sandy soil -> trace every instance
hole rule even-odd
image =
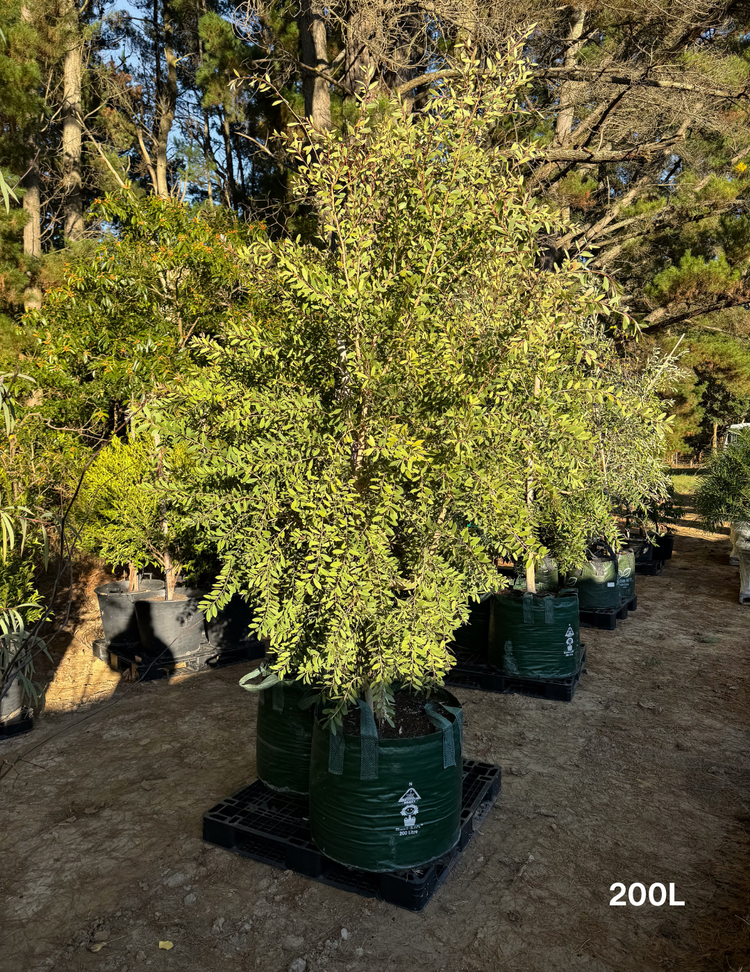
[[[738,605],[738,571],[727,564],[728,542],[684,527],[672,561],[660,577],[638,579],[639,608],[615,633],[587,631],[588,670],[571,705],[459,690],[466,711],[466,754],[504,767],[503,794],[449,879],[423,913],[414,915],[233,856],[201,842],[201,814],[254,777],[254,699],[236,687],[242,665],[168,683],[121,685],[110,701],[78,714],[44,715],[32,735],[0,744],[3,772],[13,766],[0,785],[0,971],[5,972],[100,972],[260,970],[267,972],[570,972],[700,972],[750,969],[750,857],[749,704],[750,608]],[[674,883],[683,907],[609,907],[613,882]]]

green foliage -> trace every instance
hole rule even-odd
[[[710,293],[725,293],[741,280],[741,271],[731,267],[723,253],[714,259],[706,259],[700,256],[693,256],[691,251],[687,250],[681,257],[678,264],[669,266],[655,276],[652,283],[647,289],[648,295],[660,301],[680,299],[685,300]]]
[[[695,507],[707,530],[714,530],[726,521],[750,521],[750,430],[746,430],[737,437],[736,441],[713,454],[705,464],[695,496]]]
[[[96,554],[109,563],[116,565],[132,564],[138,572],[149,566],[162,566],[161,550],[164,546],[157,492],[152,488],[155,477],[154,445],[145,438],[132,438],[126,444],[116,437],[99,453],[86,474],[76,507],[76,518],[80,525],[80,541],[82,549]]]
[[[18,503],[13,481],[8,475],[10,465],[8,455],[16,449],[15,436],[15,403],[11,394],[12,385],[5,384],[8,376],[0,376],[0,398],[3,419],[2,482],[0,517],[2,524],[2,556],[0,560],[0,698],[12,680],[18,679],[26,696],[36,702],[40,696],[34,677],[34,657],[37,652],[47,650],[44,641],[36,635],[28,633],[27,626],[42,618],[41,599],[35,585],[35,560],[33,556],[41,533],[45,562],[47,555],[47,532],[43,522],[35,522],[31,511]],[[33,543],[26,543],[31,529]]]
[[[402,682],[421,690],[440,682],[452,662],[447,645],[467,613],[468,599],[500,585],[494,562],[499,555],[539,562],[547,551],[542,532],[561,536],[580,555],[590,535],[616,535],[602,478],[600,433],[617,424],[657,438],[664,433],[656,402],[626,377],[602,319],[618,308],[611,283],[572,260],[552,274],[538,269],[538,238],[563,226],[552,212],[531,200],[520,173],[534,152],[524,146],[492,150],[494,133],[518,117],[517,93],[527,77],[515,47],[480,75],[466,62],[459,80],[434,91],[426,112],[413,119],[396,100],[366,106],[345,139],[304,126],[287,139],[288,155],[299,167],[296,196],[318,215],[316,241],[257,238],[242,252],[247,272],[257,297],[214,338],[194,342],[201,366],[150,412],[164,439],[189,449],[190,462],[171,478],[170,497],[199,533],[215,543],[224,565],[212,597],[220,606],[239,591],[257,605],[256,629],[274,643],[277,673],[323,683],[340,708],[368,689],[381,712],[387,709],[390,686]],[[634,501],[659,490],[649,459],[645,481],[627,484]]]
[[[238,311],[248,295],[237,276],[238,248],[251,232],[227,214],[151,197],[141,200],[126,191],[107,197],[98,210],[99,219],[117,228],[106,234],[95,253],[68,266],[62,284],[48,293],[42,310],[26,317],[36,343],[37,378],[45,391],[44,414],[54,424],[101,435],[124,423],[158,384],[174,381],[190,363],[190,339],[198,335],[220,333],[225,319]]]

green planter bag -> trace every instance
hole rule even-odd
[[[621,602],[622,594],[618,577],[618,559],[611,550],[608,555],[602,558],[594,556],[582,567],[568,573],[565,586],[576,589],[579,598],[580,608],[584,610],[618,608]]]
[[[635,595],[635,552],[630,549],[622,550],[617,556],[618,570],[618,585],[620,590],[621,598],[624,601],[629,599]]]
[[[312,687],[299,682],[285,682],[272,675],[259,684],[252,684],[249,680],[257,676],[258,672],[251,672],[240,681],[240,685],[248,691],[259,693],[256,740],[256,760],[258,777],[270,788],[279,792],[306,795],[309,790],[310,755],[313,731],[314,707],[318,695]]]
[[[459,702],[445,691],[425,705],[425,711],[436,730],[430,734],[408,738],[379,738],[372,711],[360,700],[360,735],[344,734],[339,727],[335,736],[316,719],[314,727],[310,771],[310,829],[317,847],[329,858],[347,866],[376,873],[419,867],[445,855],[460,839],[462,791],[462,713]]]
[[[490,606],[489,601],[489,595],[485,595],[479,602],[470,604],[470,614],[468,622],[455,631],[454,639],[456,645],[466,650],[485,654],[487,650]]]
[[[495,596],[492,601],[489,637],[489,663],[507,675],[540,680],[564,679],[576,674],[580,667],[579,609],[577,592],[565,589],[557,595],[511,592]]]

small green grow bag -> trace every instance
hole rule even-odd
[[[602,609],[607,609],[620,606],[622,594],[618,581],[618,567],[616,558],[613,556],[605,559],[593,557],[582,567],[569,573],[566,582],[567,587],[575,588],[578,593],[579,602],[581,610]]]
[[[379,739],[371,710],[361,701],[361,735],[344,734],[340,728],[335,736],[316,719],[314,727],[310,777],[310,829],[315,844],[328,858],[348,866],[371,872],[384,872],[418,867],[443,856],[459,842],[461,828],[462,772],[462,714],[459,701],[445,691],[424,707],[437,730],[421,737]]]
[[[309,789],[310,755],[313,731],[314,707],[317,695],[310,686],[299,682],[278,681],[266,687],[259,685],[248,685],[246,680],[256,675],[252,672],[239,683],[250,691],[259,691],[256,740],[256,760],[258,777],[270,788],[279,792],[306,795]]]
[[[627,549],[622,551],[618,555],[618,587],[619,585],[622,601],[627,600],[635,595],[635,551]]]
[[[576,591],[564,590],[557,595],[510,592],[493,597],[490,620],[488,662],[507,675],[540,680],[565,679],[577,673],[580,666],[579,609]]]

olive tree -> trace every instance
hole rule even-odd
[[[586,516],[569,519],[579,550],[588,536],[613,530],[609,499],[600,488],[601,466],[596,409],[607,404],[648,423],[657,421],[612,373],[617,354],[611,335],[629,324],[610,281],[571,259],[550,272],[543,271],[538,241],[563,227],[559,216],[530,198],[520,172],[534,155],[534,147],[497,138],[519,122],[519,92],[527,80],[518,45],[510,45],[504,56],[478,67],[467,58],[458,77],[434,85],[424,111],[415,116],[398,100],[364,95],[358,120],[342,135],[301,124],[287,139],[297,198],[318,219],[316,240],[257,238],[241,252],[255,295],[245,314],[232,320],[221,336],[198,340],[193,347],[201,366],[151,413],[165,439],[181,443],[191,457],[171,480],[172,501],[215,544],[224,565],[211,596],[216,610],[238,591],[255,604],[257,633],[272,640],[277,674],[324,684],[334,723],[352,700],[362,696],[387,717],[395,684],[423,691],[441,682],[453,661],[448,647],[454,631],[468,616],[468,599],[499,586],[496,559],[506,556],[535,564],[548,552],[539,527],[586,497]]]

